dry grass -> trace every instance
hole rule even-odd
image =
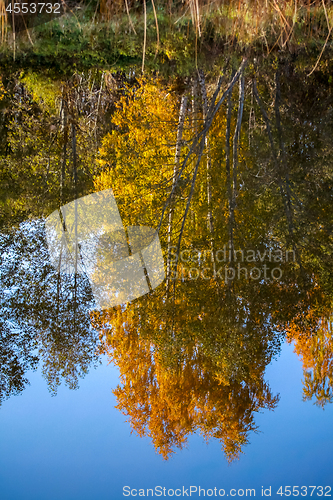
[[[153,3],[154,11],[162,12],[168,15],[172,24],[184,23],[190,19],[192,26],[199,38],[209,30],[214,30],[214,34],[219,34],[230,40],[235,40],[244,44],[250,44],[261,39],[268,47],[272,48],[272,42],[281,48],[292,42],[296,32],[297,44],[301,38],[303,41],[317,39],[325,40],[330,28],[330,19],[333,25],[333,8],[331,0],[186,0],[156,0]],[[126,12],[131,28],[135,31],[134,25],[143,23],[145,5],[150,6],[152,0],[101,0],[100,11],[105,19],[109,21]]]
[[[188,34],[192,31],[198,41],[222,39],[234,45],[247,46],[259,45],[269,52],[277,48],[281,49],[301,46],[311,42],[318,44],[319,52],[329,43],[333,21],[333,6],[331,0],[174,0],[99,0],[90,17],[85,17],[86,29],[95,22],[115,27],[115,31],[124,30],[124,34],[129,35],[141,40],[141,32],[154,28],[156,35],[156,54],[160,46],[160,38],[166,39],[169,33],[182,31]],[[2,14],[0,26],[2,43],[7,42],[12,43],[13,35],[11,29],[7,29],[7,18],[4,0],[0,0],[0,10]],[[89,0],[82,0],[80,4],[80,13],[88,9]],[[143,50],[143,64],[145,55],[146,46]],[[67,0],[71,5],[73,10],[73,0]],[[147,17],[155,21],[147,23]]]
[[[7,29],[7,14],[6,10],[5,1],[4,0],[0,0],[0,14],[1,18],[0,25],[1,37],[1,41],[3,44],[6,35]]]
[[[284,47],[292,40],[296,26],[304,26],[303,38],[312,39],[314,34],[323,35],[327,29],[324,14],[324,8],[332,18],[332,2],[326,0],[326,6],[323,0],[281,0],[237,0],[233,2],[222,0],[208,0],[204,1],[194,0],[186,0],[190,5],[195,1],[200,4],[198,16],[202,31],[212,24],[217,32],[224,31],[227,38],[237,38],[237,41],[250,44],[259,39],[263,39],[268,46],[274,38],[275,42],[279,47]]]

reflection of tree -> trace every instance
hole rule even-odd
[[[7,312],[2,310],[3,315],[0,321],[1,334],[0,355],[0,402],[10,396],[23,391],[28,381],[24,374],[30,369],[34,369],[37,365],[38,361],[38,356],[34,355],[35,344],[33,336],[27,329],[23,332],[17,331],[16,327]]]
[[[32,216],[37,217],[49,213],[60,204],[91,190],[94,153],[101,129],[108,130],[107,121],[101,122],[101,115],[107,117],[112,101],[106,73],[97,72],[79,75],[75,74],[66,81],[61,82],[30,72],[22,72],[19,78],[15,75],[7,75],[3,79],[5,89],[1,88],[1,106],[4,111],[0,120],[1,133],[0,154],[0,226],[8,228]],[[48,264],[49,260],[42,223],[30,220],[18,229],[10,229],[1,235],[1,327],[3,332],[1,340],[1,384],[3,397],[22,390],[27,382],[26,371],[37,366],[40,359],[43,363],[43,371],[51,390],[55,391],[62,377],[71,388],[78,386],[78,378],[86,373],[90,365],[96,361],[96,335],[90,327],[88,312],[92,299],[89,283],[84,276],[59,274]]]
[[[150,436],[156,449],[166,458],[178,447],[182,447],[191,433],[200,432],[206,439],[219,438],[228,460],[235,459],[249,440],[249,433],[256,429],[254,412],[266,409],[275,409],[279,397],[272,395],[264,379],[265,367],[278,352],[286,330],[291,335],[291,324],[295,321],[294,336],[304,321],[303,311],[309,310],[311,303],[316,302],[320,313],[327,302],[320,289],[311,293],[277,283],[254,285],[243,280],[235,284],[234,294],[230,294],[227,285],[223,288],[213,280],[176,282],[174,297],[164,295],[162,290],[156,290],[152,296],[141,298],[132,305],[92,315],[94,326],[101,328],[103,333],[102,349],[120,369],[121,383],[114,392],[118,400],[117,407],[128,417],[132,427],[140,436]],[[321,370],[326,369],[325,376],[331,377],[330,355],[326,355]]]
[[[315,310],[309,310],[308,314],[303,314],[301,322],[295,321],[290,324],[288,334],[288,340],[294,342],[295,352],[302,358],[304,376],[303,385],[303,392],[304,400],[308,400],[315,399],[315,404],[324,408],[327,403],[333,402],[333,352],[332,323],[331,316],[321,317],[316,315]]]
[[[332,124],[318,115],[314,107],[301,113],[300,104],[305,84],[308,93],[316,94],[314,81],[304,82],[304,76],[286,76],[285,67],[273,68],[269,74],[241,75],[237,106],[234,105],[237,90],[229,93],[227,103],[223,103],[208,126],[204,75],[199,71],[199,83],[203,90],[201,99],[195,89],[199,84],[195,80],[178,101],[179,113],[167,101],[168,91],[157,81],[140,81],[140,92],[129,91],[114,116],[116,127],[112,134],[104,137],[100,163],[111,165],[95,182],[98,189],[113,187],[125,205],[125,197],[135,200],[135,210],[123,214],[124,225],[154,218],[167,199],[171,206],[164,212],[169,216],[160,231],[161,240],[170,252],[170,242],[177,243],[181,233],[183,246],[193,256],[182,263],[175,258],[175,286],[172,295],[159,290],[148,299],[142,298],[127,308],[94,318],[100,326],[111,325],[105,334],[104,348],[121,370],[122,384],[116,391],[120,409],[129,416],[133,428],[141,435],[150,434],[157,449],[166,457],[174,446],[182,446],[191,432],[199,431],[208,437],[216,436],[220,439],[229,458],[236,456],[247,439],[248,432],[254,428],[253,412],[260,408],[273,408],[277,402],[264,383],[263,372],[293,323],[301,329],[304,313],[316,305],[318,315],[331,308],[332,274],[329,264],[332,253],[331,230],[331,172],[327,166],[326,151],[332,150],[327,134]],[[326,354],[331,337],[328,329],[323,337],[317,328],[310,354],[328,383],[331,367]],[[215,104],[226,95],[220,78],[217,86],[210,86],[210,117]],[[329,398],[316,374],[313,379],[307,378],[307,394],[324,391],[324,400]],[[221,263],[206,256],[224,247],[231,248],[231,258]],[[224,278],[225,265],[236,269],[238,261],[243,269],[241,277]],[[256,280],[248,276],[251,267],[262,267],[266,266],[267,277]],[[253,251],[254,260],[245,262],[234,255],[236,248]],[[201,277],[192,281],[187,277],[190,267]],[[260,260],[271,251],[281,258]],[[332,105],[328,94],[318,107]],[[272,280],[271,272],[276,266],[282,274]],[[229,81],[233,82],[235,73],[230,71]],[[201,276],[206,267],[209,279]],[[206,224],[207,214],[214,224]],[[292,257],[286,260],[287,249]]]
[[[0,141],[0,224],[8,226],[13,223],[24,220],[33,214],[36,217],[46,215],[59,206],[75,198],[91,191],[95,162],[95,154],[101,132],[105,134],[108,129],[108,116],[113,104],[113,99],[105,72],[92,71],[87,75],[75,73],[72,77],[62,81],[52,80],[46,76],[27,71],[19,77],[10,75],[5,79],[5,96],[0,103],[0,107],[5,109],[0,119],[1,136]]]
[[[324,70],[306,79],[301,70],[295,71],[291,62],[258,69],[250,61],[238,71],[228,68],[216,84],[200,71],[180,84],[180,96],[159,79],[144,77],[119,92],[111,123],[108,111],[115,96],[107,94],[105,74],[91,75],[78,75],[57,89],[57,106],[38,100],[19,82],[7,87],[8,112],[1,141],[2,216],[50,213],[56,206],[92,190],[113,188],[125,228],[136,224],[157,227],[163,208],[165,215],[160,232],[161,243],[169,250],[169,283],[176,277],[175,287],[161,288],[125,307],[92,316],[95,325],[104,331],[103,348],[120,368],[122,384],[115,390],[120,409],[129,416],[133,430],[152,437],[155,447],[166,457],[177,447],[185,445],[188,435],[194,432],[219,439],[230,460],[238,455],[255,426],[254,412],[278,404],[264,380],[265,367],[278,352],[286,331],[304,360],[306,398],[315,397],[321,406],[332,400],[332,335],[329,321],[332,303],[332,168],[332,96]],[[41,359],[50,388],[55,390],[62,377],[71,388],[96,360],[97,335],[87,314],[93,300],[85,277],[58,274],[48,266],[42,228],[32,221],[19,230],[2,236],[2,374],[3,396],[22,390],[26,381],[25,373]],[[113,234],[100,239],[95,255],[96,282],[102,290],[110,265],[128,255],[126,233]],[[187,250],[187,262],[171,261],[170,251],[181,239],[182,247]],[[266,264],[267,278],[251,279],[249,269]],[[239,278],[224,277],[226,265],[237,270],[238,262],[243,269]],[[252,251],[252,261],[238,260],[232,250]],[[231,247],[231,259],[217,260],[216,251]],[[272,280],[270,271],[278,266],[282,275]],[[281,259],[266,259],[270,251],[282,254]],[[295,251],[295,259],[285,261],[286,250]],[[189,268],[195,269],[196,279],[189,279]],[[98,147],[97,168],[94,164]]]
[[[1,235],[1,250],[2,258],[0,275],[1,281],[1,313],[2,331],[1,354],[1,391],[3,397],[21,391],[27,382],[25,374],[28,369],[37,367],[38,362],[42,360],[43,372],[51,389],[54,393],[62,377],[71,388],[78,387],[78,378],[86,374],[90,365],[97,361],[96,348],[97,337],[90,325],[88,308],[92,301],[89,285],[83,276],[69,276],[59,275],[48,263],[48,255],[44,237],[43,223],[37,221],[28,221],[14,232]]]
[[[219,301],[214,283],[192,286],[188,283],[180,289],[176,288],[175,304],[171,298],[162,300],[158,292],[152,297],[141,299],[124,310],[120,309],[94,316],[94,324],[104,328],[103,349],[120,369],[122,383],[114,392],[118,400],[117,407],[129,417],[132,428],[142,436],[147,435],[152,438],[155,448],[166,458],[173,452],[175,447],[183,447],[189,434],[199,431],[206,439],[218,438],[229,460],[236,458],[247,441],[249,432],[255,430],[254,412],[265,408],[274,409],[279,398],[272,395],[263,377],[266,365],[279,348],[279,335],[274,333],[269,326],[269,318],[261,319],[252,315],[244,301],[229,301],[225,296]]]

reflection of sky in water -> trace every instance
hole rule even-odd
[[[118,384],[117,370],[106,362],[81,381],[79,390],[74,392],[60,386],[57,398],[50,397],[40,373],[31,373],[31,386],[21,395],[5,402],[0,412],[1,440],[0,477],[2,497],[6,500],[67,500],[122,499],[122,486],[128,485],[133,488],[149,488],[159,485],[171,488],[194,485],[206,488],[256,488],[256,497],[261,496],[261,487],[272,486],[272,498],[281,498],[273,493],[282,485],[332,485],[332,459],[333,439],[332,424],[333,410],[331,405],[323,411],[308,402],[301,402],[302,367],[290,345],[284,345],[280,358],[267,367],[266,376],[274,392],[280,392],[281,400],[275,411],[257,414],[256,419],[260,432],[250,434],[250,443],[239,460],[228,466],[218,443],[213,441],[207,446],[199,435],[189,438],[188,447],[166,462],[155,451],[149,440],[132,434],[124,416],[114,409],[116,401],[110,390]]]

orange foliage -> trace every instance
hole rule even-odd
[[[143,338],[138,334],[140,318],[133,307],[124,311],[120,308],[108,312],[96,313],[93,319],[95,326],[102,327],[103,351],[119,369],[121,384],[113,391],[118,401],[117,408],[128,416],[132,429],[142,436],[148,436],[152,439],[155,449],[166,459],[174,452],[174,448],[181,448],[186,444],[188,436],[195,432],[200,432],[206,440],[213,438],[219,439],[228,460],[236,459],[244,446],[248,441],[248,432],[256,429],[252,413],[264,408],[274,409],[279,398],[272,396],[262,377],[254,378],[247,383],[229,380],[228,384],[220,383],[216,371],[208,368],[205,357],[195,344],[190,346],[184,344],[182,360],[178,362],[178,369],[172,369],[163,362],[152,342]],[[113,325],[108,330],[107,324]]]
[[[302,360],[304,373],[303,390],[304,400],[311,400],[314,396],[316,405],[323,407],[326,404],[333,401],[333,350],[332,327],[332,316],[316,318],[314,312],[310,310],[308,314],[308,329],[302,329],[295,323],[292,324],[288,333],[288,338],[289,342],[294,341],[295,351]]]
[[[332,328],[332,320],[331,305],[329,299],[323,292],[319,286],[315,285],[311,292],[308,292],[307,297],[309,303],[307,307],[302,303],[300,305],[300,311],[289,325],[287,329],[287,340],[289,343],[294,342],[294,352],[302,359],[304,376],[303,385],[303,392],[304,400],[310,400],[314,397],[316,399],[315,404],[322,407],[327,403],[333,401],[333,351]]]

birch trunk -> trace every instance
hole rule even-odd
[[[181,154],[183,131],[187,107],[187,96],[183,95],[181,101],[178,124],[177,131],[176,146],[174,168],[173,174],[172,189],[172,193],[170,199],[170,207],[168,221],[168,237],[167,241],[168,243],[167,266],[167,290],[169,287],[171,271],[171,256],[172,230],[173,218],[174,214],[175,192],[175,188],[178,180],[179,168]]]
[[[245,82],[244,75],[242,74],[239,81],[239,97],[238,106],[237,121],[235,130],[233,138],[233,154],[232,177],[232,201],[231,205],[232,211],[232,217],[233,231],[235,227],[235,214],[237,194],[238,163],[239,142],[240,136],[241,126],[243,114],[244,102],[244,94]],[[234,238],[232,234],[231,251],[231,260],[234,261]]]
[[[231,126],[232,102],[232,96],[231,91],[228,96],[227,109],[226,135],[226,143],[225,147],[226,159],[226,172],[227,192],[228,196],[229,216],[229,237],[230,245],[233,249],[233,226],[234,228],[233,219],[232,201],[233,197],[231,180],[230,159],[230,144]]]
[[[209,133],[208,131],[205,139],[206,155],[207,160],[206,163],[206,171],[207,193],[207,204],[208,208],[207,213],[207,218],[208,228],[210,235],[210,241],[211,259],[213,263],[214,271],[215,273],[215,257],[214,246],[213,227],[212,204],[211,172],[211,154],[209,138]],[[199,70],[198,74],[201,91],[203,111],[203,116],[205,122],[208,114],[208,102],[206,86],[205,80],[205,76],[203,70]]]
[[[66,101],[63,96],[61,101],[60,116],[60,128],[63,134],[63,148],[61,165],[60,180],[60,205],[64,205],[64,185],[66,172],[67,154],[68,135],[67,116],[67,105]]]

